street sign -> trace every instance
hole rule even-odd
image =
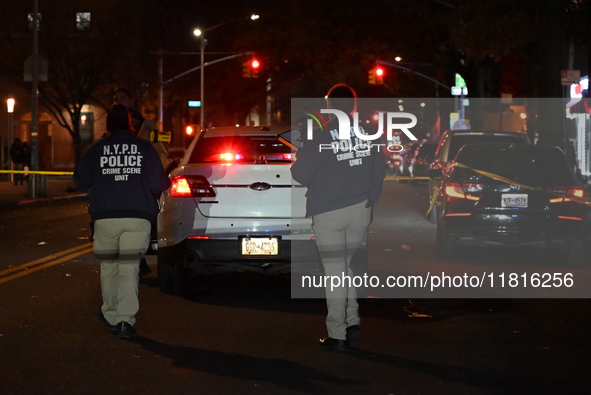
[[[561,73],[561,84],[564,85],[578,84],[580,80],[580,70],[562,70]]]
[[[468,90],[467,87],[456,86],[452,86],[451,89],[451,94],[455,96],[463,95],[467,95],[468,94]]]
[[[459,87],[467,87],[466,83],[463,77],[458,73],[456,73],[455,76],[455,85]]]
[[[37,58],[37,81],[48,81],[48,62],[43,57],[39,56]],[[32,81],[33,73],[33,55],[31,55],[24,61],[24,81]]]

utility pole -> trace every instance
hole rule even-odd
[[[31,95],[32,99],[31,111],[32,115],[31,122],[31,171],[38,171],[38,31],[39,27],[38,18],[38,0],[34,0],[33,25],[32,29],[33,41],[32,72],[32,80]],[[34,174],[29,177],[28,187],[30,196],[34,199],[38,197],[37,182],[37,174]]]

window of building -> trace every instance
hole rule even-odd
[[[77,12],[76,15],[76,28],[78,31],[82,31],[87,30],[90,28],[91,17],[91,13],[89,12]]]
[[[28,13],[27,18],[28,23],[28,27],[29,31],[33,31],[34,17],[34,13]],[[37,19],[38,17],[37,26],[37,31],[40,31],[41,21],[42,20],[41,15],[42,17],[41,13],[37,13]]]

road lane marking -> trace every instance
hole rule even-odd
[[[88,243],[63,251],[56,254],[49,255],[43,258],[10,268],[0,272],[0,284],[4,283],[11,280],[43,269],[75,258],[93,251],[92,243]],[[14,272],[18,272],[11,275],[7,275]]]

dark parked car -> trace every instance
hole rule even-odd
[[[438,142],[433,161],[430,165],[430,169],[440,169],[444,172],[451,161],[453,160],[460,148],[466,144],[477,143],[530,143],[528,136],[525,132],[506,131],[468,130],[453,129],[445,131],[441,136]],[[433,194],[440,185],[440,179],[434,178],[429,181],[429,201],[432,201]],[[437,218],[436,207],[432,207],[430,214],[430,220],[433,224]]]
[[[589,208],[582,199],[585,194],[583,185],[568,166],[566,156],[559,148],[526,144],[488,143],[464,145],[444,175],[437,197],[437,256],[443,259],[455,257],[458,247],[465,245],[479,246],[495,244],[512,245],[536,245],[542,247],[558,244],[566,249],[569,262],[584,263],[587,251],[587,231],[589,216]],[[432,176],[438,175],[442,170],[430,170]]]

